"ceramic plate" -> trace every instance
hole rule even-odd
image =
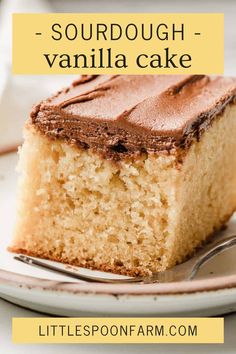
[[[96,315],[107,316],[111,315],[178,316],[199,316],[218,315],[236,310],[236,246],[222,253],[206,264],[200,271],[194,280],[186,282],[159,284],[128,284],[108,284],[88,283],[76,281],[72,282],[69,278],[22,264],[13,259],[13,255],[6,250],[12,236],[15,216],[16,175],[15,168],[18,156],[14,153],[0,156],[0,279],[0,296],[5,299],[28,308],[51,314],[65,316]],[[236,218],[230,220],[227,230],[222,231],[222,237],[236,233]],[[86,273],[95,273],[91,271],[81,269]]]

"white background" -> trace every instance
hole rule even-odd
[[[50,0],[0,0],[1,25],[4,19],[6,23],[4,37],[2,26],[0,38],[5,38],[5,47],[1,46],[0,57],[4,51],[4,58],[10,58],[10,48],[6,41],[7,36],[10,42],[10,36],[6,28],[10,28],[7,19],[9,11],[22,12],[42,12],[46,11],[63,12],[225,12],[225,75],[236,75],[236,1],[232,0],[219,1],[213,0],[141,0]],[[10,304],[0,299],[0,353],[32,354],[41,353],[45,354],[52,353],[62,354],[79,353],[87,354],[94,353],[102,354],[111,353],[173,353],[236,353],[236,314],[225,315],[225,345],[219,345],[12,345],[11,340],[11,317],[33,317],[42,315]],[[48,85],[48,77],[12,77],[9,70],[10,62],[1,62],[0,67],[0,147],[4,142],[4,132],[11,126],[14,118],[15,128],[13,140],[18,142],[21,137],[21,127],[31,104],[47,95],[52,88],[57,87],[59,82],[69,82],[71,78],[52,77]],[[40,82],[39,90],[29,90]],[[2,10],[8,8],[8,14]]]

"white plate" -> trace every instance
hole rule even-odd
[[[110,284],[106,285],[94,283],[84,283],[77,281],[72,282],[69,278],[27,266],[14,260],[12,255],[6,249],[11,239],[14,225],[15,213],[16,176],[15,169],[17,158],[16,154],[10,154],[0,157],[0,228],[1,232],[0,239],[0,296],[15,303],[29,308],[47,313],[65,316],[79,316],[83,314],[110,315],[179,316],[184,315],[199,316],[218,315],[236,310],[236,246],[216,257],[202,268],[195,280],[187,282],[142,285],[134,284],[126,285],[122,284],[116,285]],[[231,219],[229,226],[222,234],[227,235],[236,233],[236,220]],[[92,272],[87,270],[83,272]]]

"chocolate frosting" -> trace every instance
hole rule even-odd
[[[31,114],[31,123],[41,132],[54,139],[63,139],[69,143],[74,144],[84,149],[91,148],[109,159],[119,160],[128,156],[135,156],[142,153],[164,152],[173,153],[180,152],[187,149],[195,139],[199,139],[203,131],[209,127],[212,122],[224,109],[226,105],[234,101],[236,96],[236,78],[212,77],[201,75],[120,75],[113,76],[104,75],[83,75],[69,87],[61,91],[54,96],[36,106]]]

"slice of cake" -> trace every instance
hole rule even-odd
[[[236,208],[236,78],[189,76],[83,76],[69,87],[35,107],[25,127],[25,141],[20,153],[20,168],[21,172],[19,198],[18,218],[15,235],[10,249],[13,251],[85,267],[131,275],[142,274],[163,270],[185,260],[210,236],[224,225]]]

